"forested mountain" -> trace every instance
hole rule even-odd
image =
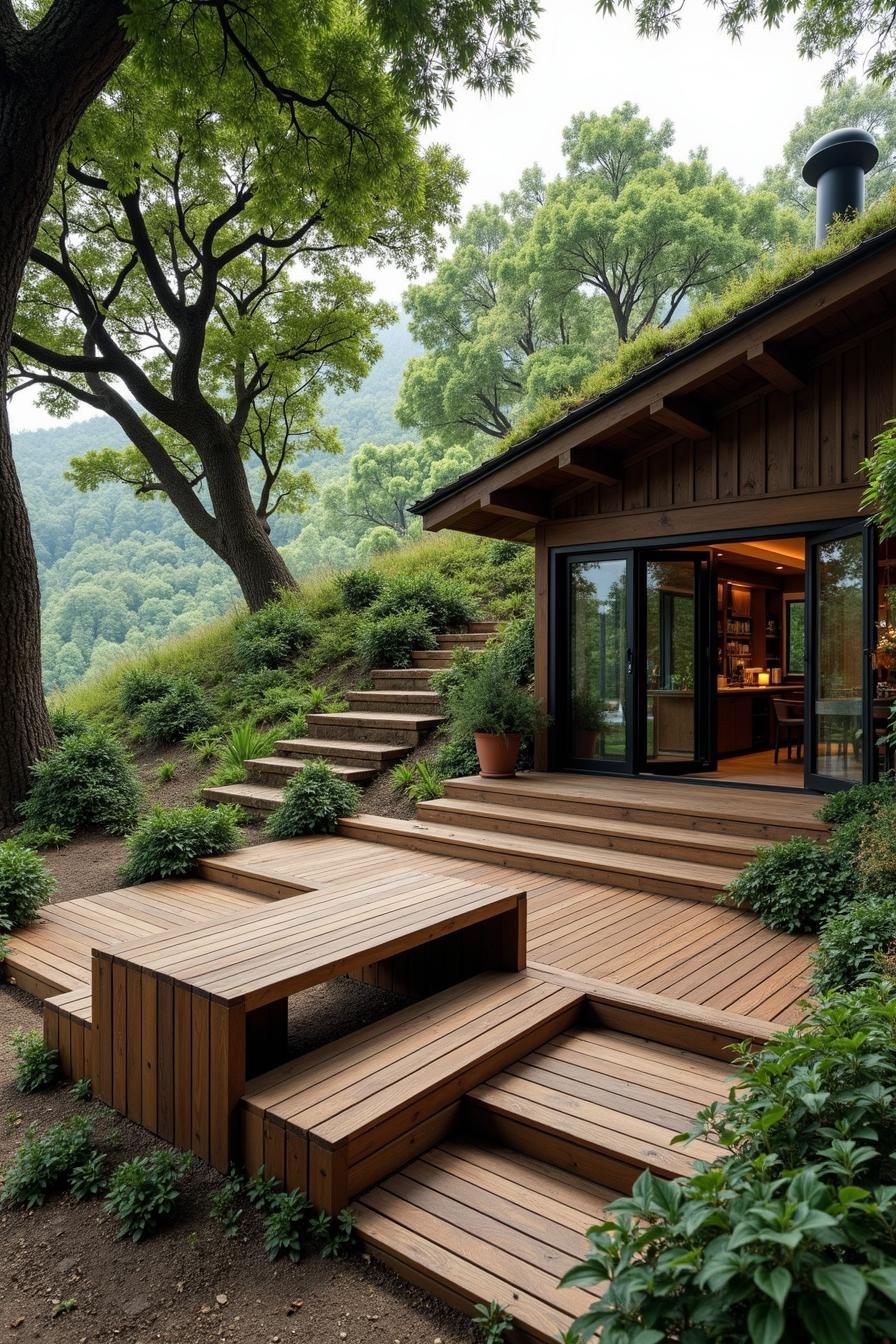
[[[16,434],[14,451],[29,510],[41,572],[45,679],[48,689],[64,686],[89,671],[104,667],[125,651],[136,651],[169,634],[183,633],[225,612],[241,599],[231,573],[185,525],[169,502],[137,499],[124,485],[108,484],[82,495],[63,475],[71,458],[93,449],[124,446],[125,438],[118,424],[100,415],[87,421]],[[383,333],[384,354],[358,392],[328,399],[325,419],[338,429],[344,448],[343,456],[310,458],[303,463],[323,483],[346,473],[349,459],[364,442],[383,444],[407,437],[391,416],[403,367],[416,348],[406,329],[399,325]],[[300,516],[274,520],[274,538],[280,546],[299,535],[304,519]]]

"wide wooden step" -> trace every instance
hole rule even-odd
[[[387,713],[414,714],[424,710],[440,715],[440,698],[435,691],[427,689],[416,689],[405,687],[355,691],[347,691],[344,695],[352,710],[365,711],[381,711]]]
[[[338,762],[372,768],[378,771],[403,758],[411,748],[407,745],[395,744],[358,740],[307,738],[280,739],[273,744],[279,754],[301,758],[324,759],[331,763]]]
[[[483,830],[419,820],[407,821],[364,814],[339,822],[341,835],[428,852],[577,879],[709,902],[713,901],[733,877],[730,868],[602,849],[589,850],[584,846],[563,841],[512,835],[500,835],[491,830]]]
[[[361,1197],[352,1205],[362,1245],[399,1275],[469,1315],[478,1303],[496,1301],[510,1310],[515,1322],[514,1340],[555,1342],[592,1303],[595,1295],[582,1289],[558,1287],[559,1278],[584,1254],[586,1230],[602,1218],[606,1204],[618,1197],[618,1191],[582,1178],[536,1158],[473,1138],[462,1137],[441,1143]]]
[[[202,797],[205,802],[214,804],[229,803],[236,804],[253,814],[266,814],[274,811],[283,802],[283,791],[282,787],[256,782],[246,782],[227,785],[205,787],[202,791]]]
[[[313,737],[328,740],[360,739],[374,743],[392,743],[396,745],[415,746],[443,722],[442,716],[430,713],[393,713],[382,711],[367,712],[358,710],[344,712],[307,714],[306,721]]]
[[[411,655],[413,665],[418,668],[440,670],[450,666],[453,658],[453,650],[436,650],[414,651]]]
[[[830,829],[813,815],[820,802],[816,795],[688,783],[681,780],[637,779],[531,772],[508,779],[485,779],[477,775],[445,782],[445,796],[590,817],[598,817],[753,838],[757,841],[780,840],[803,834],[824,841]]]
[[[636,854],[645,854],[689,862],[697,862],[739,869],[755,854],[758,841],[745,837],[721,835],[633,821],[617,821],[611,818],[579,816],[526,807],[516,807],[455,797],[446,797],[418,804],[417,814],[421,820],[493,831],[498,834],[522,835]]]
[[[309,762],[305,759],[280,755],[248,759],[244,763],[251,776],[260,782],[281,783],[302,771]],[[377,771],[374,767],[351,766],[331,761],[330,767],[335,775],[359,785],[365,784],[376,777]]]
[[[712,1102],[728,1096],[730,1065],[707,1057],[599,1027],[579,1027],[563,1033],[470,1091],[465,1102],[470,1122],[494,1139],[592,1180],[626,1191],[644,1168],[668,1178],[689,1173],[695,1160],[714,1161],[722,1150],[701,1138],[687,1145],[672,1145],[675,1136],[688,1130],[697,1113]]]
[[[455,1120],[461,1099],[468,1089],[576,1023],[584,1003],[583,993],[524,973],[481,974],[333,1043],[290,1062],[254,1081],[244,1096],[241,1107],[245,1161],[250,1170],[261,1164],[287,1186],[307,1189],[315,1203],[335,1214],[348,1199],[399,1168],[410,1158],[447,1135]]]
[[[468,629],[470,633],[485,633],[492,635],[498,633],[501,623],[495,620],[485,620],[469,622]]]
[[[452,650],[457,647],[467,648],[474,650],[483,648],[493,636],[491,632],[470,632],[459,634],[455,633],[441,634],[436,637],[438,646]]]

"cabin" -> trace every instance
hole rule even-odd
[[[886,422],[896,414],[896,229],[866,240],[433,493],[416,506],[427,530],[446,528],[533,544],[536,552],[536,689],[553,722],[537,745],[536,769],[585,774],[661,777],[824,792],[872,779],[893,764],[885,731],[896,690],[896,549],[862,513],[862,463]],[[834,218],[862,206],[864,176],[878,156],[870,135],[837,130],[813,145],[803,176],[817,188],[819,242]]]

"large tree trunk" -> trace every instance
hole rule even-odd
[[[51,191],[57,160],[87,104],[95,97],[128,50],[119,21],[121,8],[110,0],[71,0],[53,6],[34,36],[19,27],[10,7],[0,4],[0,314],[0,726],[0,825],[10,824],[29,787],[31,765],[54,740],[42,692],[40,648],[40,597],[36,560],[26,508],[13,459],[6,402],[9,349],[17,295],[26,263]]]

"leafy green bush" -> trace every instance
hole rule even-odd
[[[264,1246],[270,1260],[274,1261],[285,1254],[291,1262],[298,1262],[301,1257],[303,1232],[306,1228],[312,1204],[302,1190],[296,1189],[289,1192],[280,1192],[272,1195],[268,1203],[268,1211],[264,1225]]]
[[[241,665],[250,670],[279,667],[311,643],[317,632],[317,624],[310,615],[295,605],[274,601],[247,617],[236,633],[235,648],[237,658]]]
[[[134,716],[147,704],[159,699],[169,691],[173,679],[164,673],[138,667],[126,670],[120,680],[118,690],[118,703],[122,713],[129,717]]]
[[[31,922],[56,888],[56,881],[36,852],[23,844],[19,837],[0,841],[0,932],[7,932]]]
[[[52,728],[58,742],[67,737],[82,734],[88,730],[90,726],[87,716],[78,711],[68,709],[66,705],[62,704],[49,709],[49,715]]]
[[[103,1156],[94,1149],[91,1121],[85,1116],[74,1116],[51,1126],[40,1137],[36,1124],[32,1124],[4,1171],[0,1202],[31,1209],[43,1205],[52,1193],[67,1186],[76,1199],[92,1193],[93,1177],[101,1169]]]
[[[444,792],[442,775],[436,767],[424,758],[412,764],[401,762],[392,768],[391,777],[394,790],[403,794],[412,801],[418,802],[426,801],[442,797]]]
[[[875,896],[896,894],[896,805],[891,801],[888,805],[878,807],[859,835],[855,863],[861,888],[866,894]]]
[[[283,790],[283,801],[270,816],[265,827],[265,834],[275,839],[284,839],[311,833],[334,833],[340,818],[352,816],[357,812],[362,792],[357,786],[341,778],[323,761],[311,761],[288,781]]]
[[[27,829],[32,831],[49,830],[72,832],[87,826],[97,826],[113,834],[124,833],[135,822],[141,799],[141,790],[131,758],[118,742],[99,729],[87,733],[65,738],[54,751],[32,766],[33,784],[30,794],[20,810]]]
[[[893,803],[896,799],[893,776],[887,776],[878,782],[865,785],[857,785],[828,794],[816,814],[819,819],[833,826],[837,826],[857,816],[867,819],[874,813],[879,806]]]
[[[519,543],[505,539],[495,539],[488,545],[487,555],[489,563],[495,566],[500,566],[511,562],[517,559],[521,551],[529,549]]]
[[[749,906],[767,927],[792,933],[813,931],[838,909],[850,893],[848,870],[838,854],[808,838],[796,836],[757,850],[754,858],[734,878],[719,898],[722,902],[739,907]]]
[[[181,676],[171,681],[166,691],[157,698],[146,703],[140,712],[139,720],[143,734],[154,743],[165,744],[183,741],[189,734],[208,727],[212,721],[213,716],[204,691],[193,677]]]
[[[359,633],[358,646],[361,657],[366,667],[396,668],[407,667],[412,663],[411,655],[413,651],[433,649],[437,646],[436,637],[428,616],[421,608],[411,608],[388,615],[372,617],[363,624]]]
[[[384,584],[382,576],[376,571],[369,569],[358,569],[338,574],[336,581],[343,606],[352,613],[364,610],[380,597]]]
[[[57,1080],[59,1073],[59,1057],[57,1051],[46,1046],[42,1034],[36,1030],[17,1029],[10,1037],[10,1043],[15,1063],[16,1084],[20,1092],[33,1092],[47,1087]]]
[[[476,603],[469,588],[461,581],[444,577],[435,571],[424,571],[414,575],[399,575],[387,582],[380,597],[370,609],[371,619],[376,620],[403,612],[418,611],[425,613],[434,631],[440,633],[461,628],[476,618],[477,610]]]
[[[588,1257],[565,1276],[564,1283],[600,1287],[601,1299],[574,1324],[585,1341],[602,1328],[602,1340],[643,1344],[679,1341],[843,1344],[891,1338],[896,1334],[896,1164],[896,983],[878,979],[850,993],[824,996],[801,1024],[778,1034],[755,1056],[743,1047],[737,1084],[727,1105],[716,1103],[701,1114],[693,1133],[719,1142],[727,1151],[718,1162],[685,1178],[665,1182],[645,1172],[629,1196],[606,1207],[604,1221],[590,1230]]]
[[[164,1221],[170,1218],[181,1196],[180,1186],[191,1165],[192,1157],[189,1153],[177,1154],[167,1150],[160,1150],[147,1157],[139,1157],[121,1164],[115,1170],[110,1180],[104,1209],[115,1217],[119,1224],[117,1239],[129,1238],[135,1242],[139,1241]]]
[[[352,1243],[354,1237],[356,1222],[355,1216],[350,1209],[344,1208],[335,1217],[327,1214],[325,1210],[320,1210],[312,1220],[310,1227],[311,1234],[318,1244],[320,1257],[324,1259],[337,1259]]]
[[[465,684],[451,689],[446,698],[446,704],[453,732],[461,736],[482,733],[506,735],[516,733],[530,735],[546,724],[547,718],[540,704],[526,688],[516,684],[510,679],[500,658],[485,656],[476,663],[472,674]]]
[[[34,850],[61,849],[71,841],[73,836],[71,831],[57,827],[51,827],[39,829],[28,827],[22,827],[15,838],[25,847]]]
[[[241,809],[231,805],[213,807],[197,804],[191,807],[164,807],[157,805],[142,819],[126,841],[129,857],[121,872],[122,879],[129,885],[159,879],[184,876],[194,872],[198,859],[228,852],[238,847],[241,838],[239,826],[242,816]]]
[[[813,985],[816,991],[854,988],[862,978],[877,969],[880,958],[896,939],[896,897],[889,894],[854,900],[839,913],[830,917],[822,927],[814,960]]]
[[[459,778],[479,774],[479,764],[474,739],[470,736],[463,737],[453,734],[449,741],[440,747],[436,754],[434,761],[435,767],[443,779]]]

